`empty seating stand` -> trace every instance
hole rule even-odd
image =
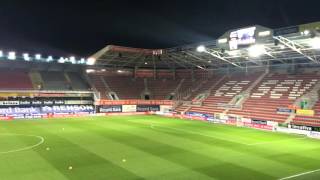
[[[180,79],[176,80],[170,79],[148,79],[148,88],[149,90],[152,94],[152,99],[160,100],[167,99],[167,98],[170,94],[174,92],[181,80]]]
[[[41,72],[41,75],[44,83],[43,88],[43,89],[48,90],[70,90],[72,89],[70,85],[65,78],[64,73],[58,72]]]
[[[235,75],[227,78],[222,81],[211,90],[211,95],[205,100],[203,102],[202,106],[198,107],[193,107],[188,111],[190,111],[213,114],[211,113],[221,113],[225,110],[219,106],[222,106],[219,104],[226,104],[230,102],[233,98],[234,97],[239,94],[250,86],[252,82],[254,82],[257,77],[258,76],[239,76]]]
[[[104,84],[102,79],[103,77],[104,76],[93,74],[89,74],[89,77],[94,86],[95,86],[96,90],[100,92],[100,98],[103,99],[107,99],[111,100],[110,99],[108,95],[109,92],[108,91]]]
[[[320,101],[318,101],[315,105],[313,109],[315,111],[315,115],[311,117],[312,116],[308,116],[296,115],[295,118],[294,118],[292,123],[297,125],[301,125],[310,126],[320,127]]]
[[[89,86],[88,85],[85,81],[81,76],[80,74],[71,72],[72,73],[68,73],[68,75],[70,79],[71,83],[70,81],[73,90],[88,90]]]
[[[278,74],[274,74],[266,77],[254,88],[250,97],[243,105],[242,110],[230,110],[227,114],[232,114],[241,115],[245,117],[262,120],[267,120],[274,121],[282,123],[286,121],[289,115],[285,114],[277,114],[277,108],[286,107],[293,104],[296,99],[301,96],[310,91],[316,83],[317,81],[315,74],[296,75]]]
[[[0,73],[0,89],[11,90],[28,90],[33,89],[33,86],[30,78],[28,74],[28,72],[21,70],[9,70],[11,71],[5,70],[1,70]]]
[[[117,93],[118,97],[121,99],[141,99],[141,94],[144,90],[144,80],[141,78],[134,79],[130,77],[104,77],[105,82],[107,83],[109,87],[112,91]]]

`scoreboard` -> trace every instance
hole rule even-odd
[[[233,30],[228,31],[217,40],[217,44],[219,48],[227,50],[235,50],[243,48],[246,48],[254,44],[259,43],[264,43],[267,39],[272,38],[273,32],[271,29],[261,26],[257,25],[255,26],[247,27],[239,29]]]

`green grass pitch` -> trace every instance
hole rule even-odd
[[[115,116],[113,117],[90,117],[59,119],[22,121],[0,122],[0,180],[7,180],[98,180],[139,179],[168,180],[172,179],[191,180],[221,179],[230,180],[234,179],[241,180],[288,179],[296,180],[320,179],[320,141],[300,136],[268,132],[222,125],[211,124],[203,122],[174,119],[157,116]]]

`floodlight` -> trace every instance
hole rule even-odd
[[[24,53],[23,55],[23,59],[26,61],[30,61],[30,57],[28,53]]]
[[[264,54],[265,53],[266,53],[265,47],[262,45],[254,45],[248,48],[248,53],[250,57],[258,57]]]
[[[267,30],[269,31],[263,31],[258,33],[259,38],[260,37],[264,37],[269,36],[271,35],[271,31]]]
[[[310,44],[312,47],[312,48],[316,49],[320,49],[320,37],[314,37],[316,38],[312,38],[310,42]]]
[[[80,63],[81,64],[85,64],[85,58],[81,58]]]
[[[87,65],[94,65],[96,61],[96,59],[91,57],[92,58],[88,58],[87,61]]]
[[[228,41],[228,39],[226,38],[222,38],[224,39],[219,39],[218,42],[220,44],[227,43]]]
[[[197,51],[200,52],[205,52],[206,51],[206,47],[203,45],[201,45],[197,47]]]
[[[3,51],[0,51],[0,57],[3,57]]]
[[[16,58],[16,53],[12,51],[8,53],[8,59],[11,60],[15,60]]]
[[[35,57],[36,60],[41,60],[41,54],[36,54]]]
[[[76,60],[74,56],[71,56],[70,59],[70,61],[72,64],[76,64]]]
[[[86,69],[86,73],[92,73],[96,71],[93,69]]]
[[[48,62],[49,62],[53,61],[53,57],[52,56],[48,56],[47,61]]]
[[[64,57],[59,57],[61,58],[57,61],[60,63],[64,63],[65,61]]]

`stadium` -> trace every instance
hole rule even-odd
[[[59,57],[0,50],[0,179],[11,180],[22,179],[26,180],[43,179],[144,179],[256,179],[303,180],[320,178],[320,102],[319,98],[320,86],[320,22],[299,25],[274,29],[258,25],[229,30],[221,35],[217,40],[164,49],[145,49],[112,45],[108,45],[87,58],[69,57]]]

